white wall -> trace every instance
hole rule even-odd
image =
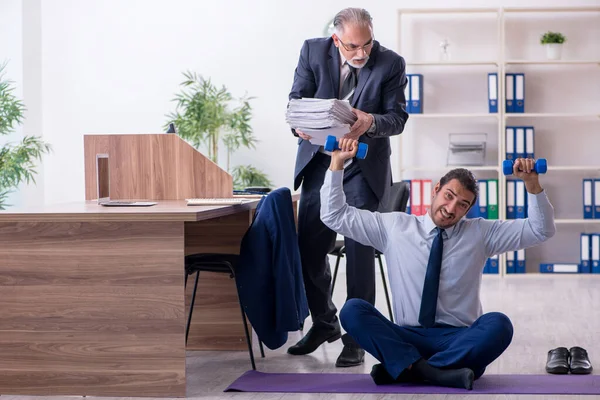
[[[15,131],[8,136],[0,138],[0,144],[10,143],[15,144],[21,141],[25,135],[30,136],[43,136],[41,98],[41,18],[39,0],[0,0],[0,63],[8,61],[6,69],[6,78],[13,80],[16,88],[15,95],[22,100],[26,108],[25,117],[22,125],[16,127]],[[7,203],[12,206],[29,206],[43,204],[44,200],[44,161],[36,165],[35,183],[28,184],[23,183],[7,198]]]
[[[4,78],[14,81],[15,90],[14,94],[19,98],[23,98],[22,51],[22,13],[21,0],[2,0],[0,3],[0,64],[8,63],[4,70]],[[22,136],[23,129],[20,125],[14,132],[6,136],[0,136],[0,146],[10,143],[18,142]],[[20,193],[17,191],[10,195],[6,202],[10,205],[20,204],[22,201]]]
[[[171,100],[178,89],[182,71],[192,70],[211,78],[217,85],[225,84],[235,96],[255,95],[252,125],[261,142],[255,152],[241,151],[234,155],[233,164],[250,163],[266,171],[277,186],[291,186],[296,144],[284,120],[284,113],[301,44],[305,38],[321,36],[325,25],[339,9],[349,6],[364,6],[370,11],[374,19],[376,38],[386,47],[397,49],[396,30],[398,8],[533,6],[599,5],[599,0],[560,1],[556,0],[473,1],[422,1],[417,4],[407,1],[359,1],[355,2],[311,0],[300,2],[269,0],[258,1],[132,0],[107,0],[99,1],[53,0],[40,3],[32,2],[30,7],[41,7],[41,104],[43,137],[53,145],[55,151],[44,160],[44,191],[46,203],[84,199],[83,145],[82,134],[89,133],[161,132],[168,113],[175,108]],[[18,26],[18,21],[0,16],[0,20]]]

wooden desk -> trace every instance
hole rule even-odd
[[[244,205],[224,206],[187,207],[185,201],[162,201],[154,207],[101,207],[92,201],[5,212],[0,212],[0,394],[180,397],[186,395],[185,352],[185,336],[184,255],[199,252],[238,252],[241,238],[247,229],[258,200]],[[234,282],[224,275],[202,273],[187,349],[247,349]]]

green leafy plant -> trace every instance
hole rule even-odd
[[[232,174],[234,181],[234,189],[238,190],[242,190],[248,187],[271,187],[273,183],[269,180],[268,176],[261,171],[250,165],[240,165],[233,168]]]
[[[35,183],[36,167],[36,161],[41,159],[43,154],[51,151],[51,146],[43,142],[38,136],[25,136],[19,144],[6,144],[0,148],[0,209],[4,209],[9,206],[6,202],[8,196],[21,182]],[[21,100],[14,95],[15,86],[13,82],[5,78],[4,69],[8,63],[0,64],[0,135],[7,135],[14,131],[15,127],[22,124],[25,107]]]
[[[558,32],[553,32],[549,31],[542,35],[540,42],[542,44],[561,44],[565,42],[566,41],[566,37],[562,34]]]
[[[241,104],[234,109],[230,109],[230,104],[234,98],[224,85],[220,88],[212,84],[211,79],[205,79],[193,72],[184,72],[185,79],[181,84],[182,90],[174,99],[177,103],[176,111],[171,113],[167,116],[169,120],[165,125],[166,128],[170,123],[174,123],[178,130],[178,134],[197,148],[206,145],[208,150],[208,155],[211,160],[218,164],[218,155],[219,143],[223,143],[227,150],[227,158],[226,167],[229,172],[231,154],[242,146],[253,149],[257,141],[253,135],[250,123],[252,109],[250,103],[251,97],[244,97],[239,100]]]

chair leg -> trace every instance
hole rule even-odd
[[[244,326],[245,334],[247,342],[249,354],[250,356],[252,368],[254,370],[256,370],[255,362],[253,352],[251,338],[250,336],[243,305],[238,294],[238,299],[240,306],[241,313]],[[260,338],[259,341],[260,343]]]
[[[393,314],[389,295],[385,274],[384,268],[381,256],[381,254],[377,254],[376,256],[378,259],[380,267],[380,271],[382,278],[386,300],[391,322],[394,322]]]
[[[263,344],[259,337],[258,339],[259,345],[259,346],[261,353],[261,357],[264,358],[265,358],[265,356]]]
[[[337,277],[338,271],[339,266],[341,258],[342,257],[341,252],[338,252],[336,260],[332,282],[331,287],[331,294],[333,297],[333,294]]]
[[[191,322],[196,295],[198,284],[199,276],[199,272],[201,271],[197,271],[196,274],[194,287],[189,309],[188,318],[187,322],[186,329],[185,343],[187,344],[188,338]],[[187,274],[186,276],[186,282],[187,280]]]

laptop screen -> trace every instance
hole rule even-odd
[[[104,202],[109,200],[109,161],[108,154],[97,154],[96,157],[97,180],[98,194],[98,203]]]

